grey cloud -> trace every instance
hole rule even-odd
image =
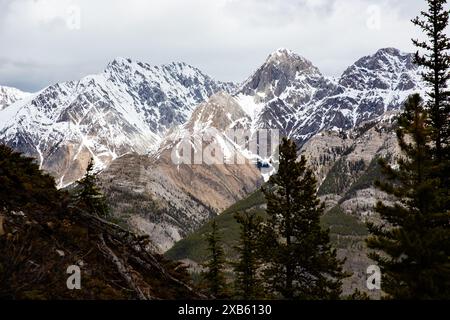
[[[0,84],[16,84],[23,89],[37,90],[54,82],[76,79],[88,74],[100,72],[110,60],[118,56],[125,56],[155,64],[177,61],[184,61],[198,67],[219,80],[242,81],[261,64],[270,52],[280,47],[287,47],[313,61],[325,74],[337,75],[358,58],[382,47],[394,46],[406,51],[413,50],[410,39],[418,33],[409,21],[422,9],[421,1],[401,0],[160,0],[0,0],[0,41],[2,48],[0,55]],[[367,8],[375,4],[380,10],[381,26],[380,30],[371,30],[365,25],[368,18]],[[80,10],[80,29],[70,29],[67,24],[72,6]]]

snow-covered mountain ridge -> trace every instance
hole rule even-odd
[[[323,130],[348,130],[366,121],[380,116],[387,111],[400,109],[403,102],[410,94],[424,91],[419,69],[413,62],[413,55],[393,48],[384,48],[374,54],[360,59],[345,70],[341,77],[334,79],[325,76],[308,60],[287,49],[279,49],[268,57],[266,61],[240,88],[236,96],[242,106],[251,117],[253,128],[264,128],[279,129],[283,135],[293,138],[302,144],[315,134]]]
[[[18,150],[37,158],[43,168],[53,174],[58,180],[60,186],[66,185],[79,178],[85,168],[87,161],[92,155],[99,168],[105,168],[113,159],[130,152],[144,154],[155,150],[162,137],[168,129],[187,120],[194,107],[216,92],[222,90],[229,91],[234,88],[232,84],[217,82],[197,69],[184,63],[172,63],[167,65],[155,66],[118,57],[108,65],[104,72],[94,75],[89,75],[78,81],[71,81],[52,85],[11,105],[0,112],[0,140]]]

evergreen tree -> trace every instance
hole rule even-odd
[[[214,219],[211,226],[212,228],[211,232],[207,236],[208,248],[209,254],[209,258],[205,265],[207,269],[203,276],[206,281],[208,288],[209,293],[216,298],[224,298],[226,295],[226,283],[225,276],[223,271],[225,263],[224,252],[220,242],[221,242],[221,237],[220,237],[217,224]]]
[[[297,162],[297,149],[295,143],[291,140],[284,138],[279,149],[279,157],[280,161],[278,172],[269,179],[269,187],[263,189],[267,202],[267,210],[268,218],[262,231],[260,246],[261,257],[265,263],[264,278],[270,293],[282,296],[287,299],[336,299],[340,297],[343,274],[341,261],[336,258],[336,251],[331,248],[328,230],[322,230],[320,224],[320,217],[325,209],[316,196],[316,181],[311,170],[307,169],[305,156]]]
[[[430,151],[433,156],[433,169],[431,174],[439,181],[436,191],[436,202],[440,207],[435,210],[441,212],[446,212],[450,210],[450,114],[450,92],[448,89],[448,81],[450,78],[450,40],[446,32],[449,21],[449,10],[445,8],[447,0],[427,0],[428,10],[421,13],[421,17],[416,17],[412,22],[419,27],[425,34],[428,39],[427,41],[412,40],[413,42],[423,53],[417,52],[415,56],[415,62],[425,70],[422,75],[424,80],[428,85],[429,89],[427,93],[428,99],[426,103],[427,119],[428,127],[431,132],[431,136]]]
[[[372,236],[368,240],[368,247],[377,250],[369,256],[378,263],[382,272],[382,288],[391,298],[400,299],[429,299],[450,298],[450,211],[441,211],[442,192],[449,192],[440,188],[440,180],[435,177],[434,161],[430,146],[434,136],[432,129],[428,121],[428,115],[424,107],[420,96],[416,94],[410,97],[405,105],[405,109],[398,121],[397,137],[403,155],[399,158],[395,167],[390,165],[384,160],[379,161],[387,180],[382,182],[377,181],[376,185],[382,190],[398,199],[394,205],[387,205],[380,202],[376,205],[376,210],[384,221],[381,225],[369,224],[369,230]]]
[[[428,8],[427,12],[421,12],[421,17],[417,17],[411,21],[422,30],[428,38],[428,41],[421,41],[413,39],[414,45],[424,52],[422,55],[418,50],[415,56],[415,62],[420,66],[424,67],[425,71],[422,74],[424,80],[428,85],[430,90],[427,94],[429,98],[427,105],[427,109],[429,116],[431,133],[435,148],[434,152],[437,160],[448,158],[449,136],[449,118],[450,108],[449,99],[450,93],[447,86],[450,78],[450,40],[446,33],[446,29],[449,22],[449,12],[445,7],[447,0],[427,0]]]
[[[76,203],[84,209],[91,213],[100,217],[107,218],[109,213],[109,209],[105,198],[101,191],[97,185],[97,173],[94,172],[94,162],[92,158],[91,158],[88,164],[85,175],[81,180],[77,181],[77,187],[78,191],[75,197]]]
[[[449,10],[445,8],[448,0],[427,0],[428,8],[427,12],[421,12],[421,17],[416,17],[412,22],[422,30],[428,39],[425,41],[413,40],[413,42],[423,53],[417,52],[415,56],[415,62],[424,68],[423,77],[424,81],[428,84],[429,90],[427,93],[428,98],[426,108],[428,112],[433,144],[431,150],[434,156],[435,175],[440,181],[440,188],[444,190],[450,190],[450,92],[448,89],[448,81],[450,77],[450,39],[446,32],[449,21]],[[450,209],[450,197],[447,191],[446,197],[439,199],[442,206],[441,211],[445,211]]]
[[[236,220],[240,225],[240,237],[239,244],[235,248],[239,255],[239,260],[234,264],[235,282],[235,287],[237,296],[245,300],[254,300],[262,297],[262,288],[258,273],[259,265],[259,260],[257,254],[259,234],[259,229],[262,219],[254,214],[245,211],[244,213],[239,213],[234,216]]]

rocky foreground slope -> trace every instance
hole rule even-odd
[[[41,171],[32,159],[26,158],[4,146],[0,146],[0,221],[0,299],[15,300],[51,300],[78,299],[82,300],[101,299],[199,299],[204,297],[193,290],[190,286],[187,274],[179,264],[172,262],[149,250],[147,238],[136,235],[112,223],[87,212],[65,192],[55,188],[54,179]]]

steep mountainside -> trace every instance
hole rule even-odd
[[[373,206],[377,200],[385,197],[373,187],[373,181],[381,176],[377,161],[381,157],[391,161],[400,155],[395,132],[395,120],[398,112],[391,111],[376,119],[363,123],[352,130],[345,132],[326,131],[318,134],[312,138],[303,146],[301,153],[306,156],[320,183],[319,194],[327,203],[329,207],[340,205],[349,214],[353,214],[361,218],[373,214]],[[357,202],[354,200],[360,193],[361,197]]]
[[[184,123],[188,118],[193,108],[217,91],[233,89],[231,84],[216,82],[195,68],[183,63],[155,66],[127,59],[118,58],[111,62],[103,73],[88,76],[78,81],[71,81],[53,85],[14,104],[0,112],[0,140],[15,149],[38,159],[42,168],[51,173],[57,178],[60,186],[67,185],[80,177],[90,157],[94,156],[98,168],[104,168],[114,159],[129,152],[147,153],[155,149],[166,131],[174,125]]]
[[[157,152],[150,156],[131,154],[117,159],[101,175],[103,188],[113,204],[115,216],[124,220],[136,230],[148,234],[158,250],[163,252],[170,248],[174,243],[199,227],[206,221],[256,189],[262,181],[261,174],[254,162],[248,159],[248,154],[228,137],[226,131],[246,120],[246,115],[232,97],[223,92],[212,96],[207,102],[198,105],[187,123],[172,131],[164,140]],[[241,164],[224,162],[223,159],[240,158],[244,160]],[[208,153],[207,150],[216,150]]]

